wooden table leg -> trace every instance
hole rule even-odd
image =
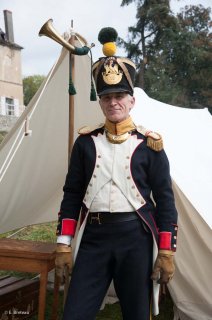
[[[59,301],[59,291],[61,283],[61,279],[56,275],[56,271],[55,273],[54,280],[54,287],[53,298],[52,309],[51,320],[57,320],[58,318]]]
[[[66,302],[68,292],[70,279],[69,278],[69,270],[67,266],[65,268],[65,275],[64,273],[65,277],[64,290],[63,305],[64,307]]]
[[[46,271],[42,272],[41,271],[40,278],[40,282],[39,299],[39,303],[38,316],[38,320],[45,320],[45,316],[46,298],[46,292],[47,286],[48,272]]]

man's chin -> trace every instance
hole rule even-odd
[[[121,121],[123,120],[120,116],[113,114],[115,115],[111,115],[106,118],[111,122],[116,123],[122,122]]]
[[[109,118],[108,120],[113,123],[118,123],[122,121],[123,120],[113,117],[115,118]]]

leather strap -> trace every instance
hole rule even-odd
[[[139,219],[139,217],[137,213],[135,212],[117,212],[113,213],[109,212],[90,212],[88,216],[87,224],[98,224],[115,223],[129,221]]]
[[[117,61],[120,66],[122,69],[126,77],[129,84],[133,91],[133,84],[131,78],[131,77],[127,68],[124,63],[122,63],[121,59],[117,58]]]

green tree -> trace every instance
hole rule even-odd
[[[168,103],[191,108],[200,108],[207,107],[211,111],[212,102],[211,91],[212,84],[211,69],[212,62],[211,47],[212,34],[210,32],[211,21],[210,16],[210,9],[202,6],[186,6],[178,15],[174,16],[170,10],[169,5],[169,1],[149,1],[123,0],[121,5],[127,5],[133,2],[137,3],[137,22],[135,27],[129,27],[129,41],[119,41],[125,48],[129,57],[133,59],[138,66],[138,73],[136,85],[141,87],[146,91],[148,95],[158,100]],[[154,12],[153,16],[150,12]],[[142,75],[142,81],[140,81]]]
[[[27,106],[29,102],[32,98],[39,88],[41,84],[45,78],[45,76],[39,75],[32,75],[34,76],[29,76],[24,78],[23,80],[23,84],[24,100],[24,105]]]
[[[135,2],[137,5],[137,15],[136,13],[137,22],[134,27],[128,27],[129,34],[129,38],[127,42],[122,39],[119,40],[120,45],[124,46],[128,54],[129,58],[133,59],[138,67],[137,77],[136,81],[136,85],[144,89],[145,89],[145,75],[147,68],[149,56],[149,50],[153,42],[158,42],[163,32],[164,28],[175,27],[176,23],[176,19],[171,13],[170,9],[169,0],[122,0],[121,6],[129,5],[130,3]]]
[[[211,15],[211,8],[205,8],[201,5],[198,6],[187,6],[182,10],[178,16],[179,21],[183,33],[190,35],[190,52],[187,56],[188,61],[186,66],[187,74],[182,80],[185,87],[189,102],[188,106],[192,108],[198,108],[207,107],[212,114],[212,93],[211,89],[212,85],[212,51],[211,53],[212,45],[212,37],[211,28],[212,24]]]
[[[152,52],[146,78],[147,88],[148,93],[153,97],[159,100],[180,106],[192,108],[201,108],[206,107],[210,109],[212,102],[212,95],[211,91],[212,81],[211,71],[212,61],[211,53],[210,12],[210,8],[207,9],[201,6],[187,6],[177,15],[178,23],[178,28],[174,30],[172,29],[165,29],[158,43],[154,43],[151,48]]]

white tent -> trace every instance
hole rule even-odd
[[[212,303],[211,299],[212,293],[212,269],[211,265],[212,259],[212,238],[211,229],[212,221],[210,195],[212,188],[212,149],[210,145],[210,141],[212,136],[212,117],[206,109],[198,110],[185,109],[168,105],[154,100],[150,98],[140,89],[136,87],[136,106],[132,112],[133,118],[138,122],[150,129],[160,133],[163,137],[165,149],[169,159],[176,204],[179,215],[179,229],[177,250],[175,259],[176,263],[176,270],[175,275],[169,286],[169,290],[175,304],[175,320],[212,320]]]
[[[175,320],[210,320],[212,315],[211,296],[211,282],[212,274],[210,263],[212,245],[210,228],[211,222],[209,196],[212,180],[211,162],[212,154],[209,141],[212,134],[211,117],[206,110],[193,110],[183,109],[167,105],[149,98],[141,89],[135,89],[136,105],[132,113],[136,123],[159,132],[163,135],[165,147],[170,163],[177,208],[179,212],[179,233],[178,250],[176,256],[176,274],[170,286],[170,291],[176,307],[175,314]],[[1,200],[0,205],[1,233],[27,225],[55,220],[57,219],[57,214],[62,196],[62,191],[68,164],[68,83],[68,54],[64,48],[58,60],[48,76],[45,82],[0,147],[0,188]],[[103,118],[98,103],[89,102],[90,59],[86,56],[76,57],[75,62],[76,73],[74,83],[78,93],[75,97],[74,126],[76,138],[78,128],[84,125],[93,125],[102,122]],[[24,125],[27,117],[27,126]]]

